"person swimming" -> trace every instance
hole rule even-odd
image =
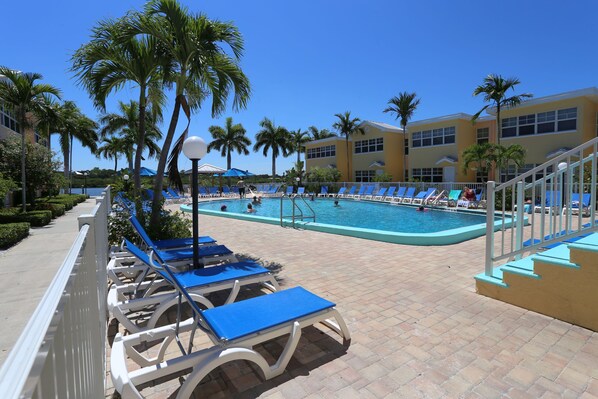
[[[339,202],[340,201],[336,200],[334,202],[334,207],[340,207]]]
[[[221,211],[223,212],[227,211],[227,206],[223,204],[220,208]]]
[[[250,203],[248,204],[247,205],[247,213],[255,213],[256,211],[253,207],[251,203]]]

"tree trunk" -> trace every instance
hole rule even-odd
[[[137,145],[135,156],[134,188],[137,216],[143,224],[144,220],[141,204],[141,179],[140,172],[143,148],[144,148],[145,130],[146,99],[145,94],[145,86],[140,86],[139,113],[139,127]]]
[[[69,177],[69,194],[72,194],[72,161],[73,141],[73,137],[71,134],[70,138],[69,155],[69,173],[68,171]]]
[[[407,145],[405,140],[407,136],[406,129],[407,124],[405,123],[403,126],[403,175],[400,181],[406,181],[406,180],[405,176],[408,175],[407,170],[406,148]]]
[[[22,190],[22,211],[26,213],[26,152],[25,129],[25,118],[23,117],[20,122],[21,138],[21,168]]]
[[[69,158],[70,151],[70,147],[68,137],[62,140],[61,141],[61,148],[63,155],[64,176],[67,183],[69,186],[69,182],[70,156]],[[68,190],[68,186],[67,187],[67,191]]]
[[[154,193],[162,193],[164,172],[165,170],[168,157],[178,121],[181,105],[179,95],[177,95],[167,134],[161,150],[158,166],[157,173],[154,180]],[[157,226],[160,220],[161,206],[161,201],[154,198],[152,205],[152,211],[150,221],[150,226]]]
[[[230,170],[232,165],[232,160],[230,147],[227,151],[227,170]]]
[[[300,161],[300,149],[298,149],[297,152],[297,163],[301,162]]]
[[[346,148],[347,166],[347,180],[345,181],[351,181],[351,177],[349,169],[350,169],[349,155],[348,140],[348,135],[346,135]]]
[[[272,176],[274,181],[276,174],[276,163],[275,165],[276,158],[275,153],[276,152],[272,151]]]
[[[497,103],[497,127],[496,138],[497,146],[500,146],[501,127],[500,112],[501,112],[500,108],[500,103]],[[500,185],[501,179],[501,170],[500,165],[497,164],[499,163],[495,163],[494,174],[494,181],[497,181]]]

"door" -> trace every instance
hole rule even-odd
[[[447,166],[443,168],[443,182],[454,182],[455,180],[455,167],[453,166]]]

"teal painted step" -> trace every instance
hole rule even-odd
[[[501,287],[506,288],[509,286],[502,281],[503,274],[501,269],[500,271],[500,267],[496,267],[493,271],[493,276],[488,276],[487,277],[485,273],[481,273],[475,276],[474,275],[474,279],[488,283],[500,286]]]
[[[587,237],[585,237],[577,241],[576,243],[592,246],[594,246],[598,247],[598,234],[595,233]]]
[[[534,262],[532,256],[528,256],[528,257],[517,260],[511,261],[504,265],[499,267],[503,272],[508,272],[533,278],[539,279],[541,277],[534,273]]]
[[[570,250],[569,245],[573,244],[563,244],[565,245],[560,245],[546,251],[533,255],[532,258],[542,262],[565,267],[578,268],[580,267],[575,264],[570,262]]]

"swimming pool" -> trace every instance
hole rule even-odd
[[[313,201],[306,200],[309,206],[313,208],[316,215],[316,222],[309,218],[295,223],[296,227],[313,230],[389,242],[413,245],[442,245],[453,244],[484,235],[486,231],[486,215],[452,210],[430,209],[424,212],[416,211],[417,207],[404,205],[391,205],[387,203],[368,201],[340,200],[338,207],[334,206],[334,200],[327,198],[317,198]],[[241,219],[273,224],[280,224],[280,208],[281,202],[279,198],[263,198],[262,204],[254,205],[255,213],[246,213],[247,205],[252,201],[235,199],[216,200],[199,203],[199,213],[217,216]],[[283,202],[283,216],[292,215],[292,206],[290,200],[286,199]],[[301,200],[296,201],[306,216],[312,213]],[[191,205],[183,205],[180,210],[191,213]],[[292,224],[289,216],[283,224],[288,226]],[[222,204],[227,206],[227,212],[220,211]]]

